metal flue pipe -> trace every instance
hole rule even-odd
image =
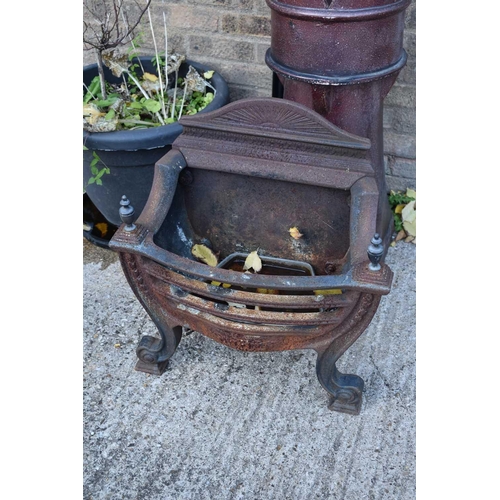
[[[349,132],[371,139],[371,161],[376,173],[376,179],[379,192],[379,204],[377,218],[377,230],[386,244],[392,235],[392,218],[387,198],[383,151],[383,101],[406,62],[407,56],[403,46],[404,14],[411,0],[265,0],[271,9],[271,46],[266,55],[266,62],[278,77],[283,87],[283,98],[303,104],[317,112],[335,125]]]

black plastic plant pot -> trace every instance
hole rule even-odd
[[[109,242],[119,227],[109,222],[95,206],[86,193],[83,193],[83,237],[91,243],[101,248],[109,249]]]
[[[155,163],[169,151],[173,142],[182,133],[182,127],[178,122],[155,128],[94,133],[83,131],[83,143],[85,147],[83,154],[83,180],[86,192],[95,206],[110,223],[117,226],[121,224],[119,216],[120,198],[125,194],[131,202],[137,215],[141,213],[146,203],[152,186]],[[226,81],[215,71],[210,81],[216,90],[214,99],[201,113],[216,110],[229,102],[229,91]],[[102,185],[93,184],[87,185],[88,180],[92,177],[90,166],[94,151],[111,172],[102,176]],[[201,72],[210,71],[211,67],[187,59],[180,67],[179,77],[184,77],[190,65]],[[87,86],[98,73],[97,64],[84,67],[83,80]],[[150,57],[140,57],[141,61],[146,71],[155,72]],[[109,70],[105,67],[105,78],[110,83],[120,83],[120,79],[113,76]],[[101,169],[104,165],[98,165]]]

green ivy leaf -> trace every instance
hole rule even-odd
[[[98,107],[105,108],[110,106],[115,103],[118,98],[116,97],[112,97],[105,100],[100,100],[94,101],[94,104],[98,106]]]
[[[398,214],[393,214],[395,230],[398,232],[402,230],[403,228],[403,224],[401,218]]]
[[[99,161],[101,161],[100,157],[99,157],[95,151],[92,152],[93,158],[93,159],[90,164],[91,169],[92,168],[96,166]]]
[[[84,101],[86,104],[97,95],[97,91],[98,91],[100,87],[99,76],[95,76],[97,77],[94,77],[88,88],[90,92],[87,92],[84,97]]]
[[[161,104],[157,101],[153,99],[147,99],[144,103],[144,107],[150,112],[154,113],[159,111],[161,108]]]

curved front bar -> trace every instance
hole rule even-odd
[[[381,272],[369,272],[367,262],[349,269],[345,274],[337,275],[285,277],[269,275],[249,274],[213,267],[181,257],[157,246],[153,241],[154,234],[137,224],[136,231],[127,232],[120,228],[110,242],[110,247],[114,250],[139,255],[150,259],[170,269],[188,276],[206,281],[216,281],[246,288],[261,288],[293,291],[304,291],[338,289],[353,290],[381,295],[389,294],[392,281],[392,273],[385,263]],[[133,232],[137,237],[133,238]]]

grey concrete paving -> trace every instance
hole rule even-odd
[[[415,245],[401,242],[390,250],[387,261],[395,273],[392,293],[384,298],[371,325],[338,362],[341,371],[358,374],[366,380],[362,414],[354,417],[327,410],[328,396],[317,380],[315,373],[315,353],[311,351],[276,353],[242,353],[223,346],[195,332],[184,337],[167,370],[160,378],[134,371],[136,345],[142,334],[156,335],[155,327],[129,288],[114,254],[84,242],[84,499],[157,500],[169,499],[218,500],[310,500],[415,499]]]

